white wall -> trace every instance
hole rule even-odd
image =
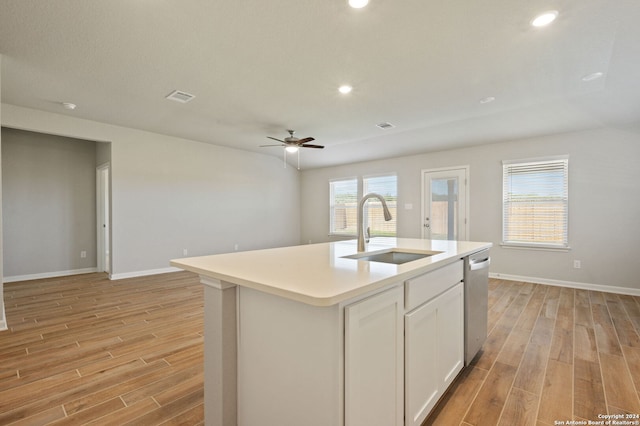
[[[293,168],[283,168],[281,160],[274,157],[217,146],[35,110],[3,104],[2,125],[13,128],[111,143],[112,215],[112,273],[116,278],[143,273],[159,272],[168,268],[170,259],[181,257],[184,249],[192,256],[234,251],[236,243],[243,250],[299,244],[300,238],[300,199],[298,171]]]
[[[2,124],[9,127],[112,143],[113,225],[113,272],[117,276],[166,268],[170,259],[180,257],[185,247],[191,256],[232,251],[237,243],[241,250],[328,240],[328,179],[349,176],[397,172],[399,185],[398,235],[402,237],[421,237],[421,170],[449,166],[470,165],[470,240],[494,242],[492,272],[525,277],[637,289],[640,285],[631,264],[640,236],[640,169],[637,165],[640,153],[637,133],[608,129],[562,134],[525,140],[305,171],[300,174],[293,168],[284,169],[276,158],[39,111],[4,104],[2,108]],[[570,154],[570,251],[565,253],[501,248],[501,160]],[[582,269],[573,269],[573,259],[581,259]],[[407,203],[413,204],[413,210],[401,209]]]
[[[394,172],[398,173],[398,236],[420,238],[422,222],[421,213],[421,170],[441,167],[470,165],[470,240],[493,242],[491,272],[515,276],[568,283],[589,284],[640,289],[640,284],[632,260],[640,240],[640,168],[638,164],[640,149],[638,134],[614,129],[603,129],[557,135],[412,156],[303,171],[301,184],[302,204],[302,242],[328,241],[329,215],[329,179],[361,175]],[[521,159],[569,153],[570,182],[569,233],[570,252],[560,252],[508,249],[501,247],[502,170],[501,161],[505,159]],[[573,259],[581,260],[582,269],[573,269]],[[406,203],[413,204],[413,210],[403,210]]]

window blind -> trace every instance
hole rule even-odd
[[[503,244],[560,248],[568,248],[568,158],[524,162],[514,161],[503,161]]]

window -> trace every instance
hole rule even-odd
[[[530,161],[503,161],[503,244],[515,246],[558,248],[568,248],[568,157]]]
[[[365,227],[369,227],[371,236],[396,236],[397,196],[397,175],[382,175],[361,178],[354,178],[330,181],[330,235],[357,236],[357,205],[362,196],[371,192],[378,193],[384,197],[393,219],[387,222],[384,218],[382,203],[376,198],[369,199],[365,205],[364,215]]]
[[[370,227],[370,236],[396,236],[397,202],[397,177],[393,175],[370,177],[363,179],[363,195],[370,193],[376,193],[384,197],[393,220],[387,221],[384,220],[384,211],[381,202],[376,198],[372,198],[368,200],[364,207],[365,228]]]
[[[357,178],[334,181],[330,182],[330,234],[343,235],[356,235],[357,219],[358,185]]]

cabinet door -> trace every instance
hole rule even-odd
[[[436,298],[413,311],[405,316],[405,378],[406,390],[405,399],[406,425],[420,425],[434,406],[439,397],[440,374],[438,369],[437,324],[438,304],[439,300]]]
[[[463,313],[463,284],[459,283],[439,296],[419,307],[405,316],[405,372],[406,394],[405,404],[406,416],[406,425],[421,425],[424,420],[451,383],[463,366],[464,346]]]
[[[463,367],[464,363],[464,306],[463,283],[460,283],[439,297],[438,312],[438,360],[440,375],[440,386],[444,392],[456,377]]]
[[[345,424],[349,426],[379,426],[402,425],[404,420],[404,382],[403,371],[404,367],[403,318],[403,287],[397,287],[345,307]]]

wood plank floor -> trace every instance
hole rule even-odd
[[[104,273],[4,284],[5,305],[9,331],[0,332],[0,425],[60,425],[83,424],[116,425],[203,425],[203,288],[195,274],[181,272],[110,282]]]
[[[182,272],[109,282],[104,273],[4,284],[8,331],[0,332],[0,424],[33,425],[89,424],[110,425],[203,425],[203,290],[195,275]],[[640,298],[604,293],[498,280],[490,280],[489,338],[471,366],[465,369],[425,423],[429,425],[527,425],[544,426],[571,419],[598,420],[598,414],[640,414]]]
[[[640,422],[640,365],[640,297],[491,279],[489,293],[489,336],[481,351],[471,364],[463,371],[423,425],[524,425],[540,426],[566,424],[570,420],[594,421],[603,420],[600,415],[614,414],[631,415],[627,420]]]

